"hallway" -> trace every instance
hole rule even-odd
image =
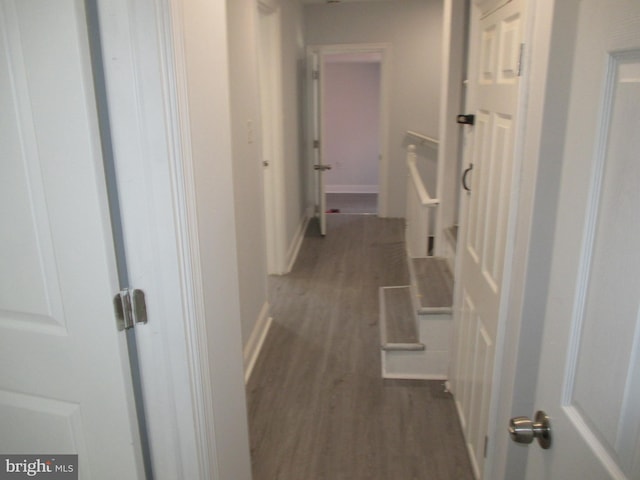
[[[297,262],[292,272],[286,276],[270,278],[273,323],[247,388],[252,460],[254,480],[394,480],[399,479],[462,480],[473,479],[452,397],[443,390],[442,382],[387,380],[381,379],[378,321],[378,290],[379,286],[407,284],[408,278],[403,242],[403,220],[355,215],[329,215],[328,235],[322,239],[314,222],[309,227]]]

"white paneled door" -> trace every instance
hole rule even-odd
[[[535,443],[530,446],[526,478],[530,480],[551,479],[640,479],[640,156],[640,2],[627,0],[583,0],[577,3],[578,29],[569,104],[569,112],[548,300],[535,406],[551,416],[552,444],[550,450],[542,450]]]
[[[0,453],[29,454],[78,453],[81,479],[136,479],[143,478],[124,336],[117,331],[111,299],[118,290],[92,77],[84,4],[82,0],[0,0],[0,215]]]
[[[465,159],[474,166],[467,179],[470,190],[467,200],[463,242],[460,249],[461,261],[454,330],[456,356],[452,373],[452,387],[456,400],[469,452],[476,475],[480,477],[483,470],[496,340],[503,283],[503,273],[508,217],[511,202],[513,163],[518,101],[520,90],[520,54],[524,23],[523,18],[524,0],[514,0],[481,13],[475,5],[472,18],[468,113],[475,115],[475,125],[465,127],[469,131]]]

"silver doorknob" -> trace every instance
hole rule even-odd
[[[532,443],[536,437],[541,448],[546,449],[550,448],[551,444],[551,428],[549,418],[544,411],[538,411],[535,416],[535,420],[533,421],[527,417],[515,417],[510,420],[509,427],[509,433],[511,438],[514,442],[528,444]]]

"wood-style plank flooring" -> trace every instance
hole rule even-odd
[[[472,476],[452,398],[443,388],[442,382],[383,380],[380,375],[380,340],[378,328],[378,286],[407,285],[408,276],[403,247],[403,225],[401,220],[351,215],[330,215],[327,235],[322,239],[313,223],[309,228],[296,265],[290,274],[270,279],[273,323],[247,388],[253,470],[254,480],[472,480]]]
[[[422,308],[434,308],[451,307],[453,300],[453,278],[447,262],[444,258],[432,257],[416,258],[411,260],[414,269],[415,275],[419,280],[417,283],[420,304]]]
[[[419,335],[416,314],[413,307],[411,290],[409,286],[401,286],[399,287],[385,288],[381,291],[384,296],[385,320],[379,327],[383,329],[386,325],[386,342],[391,344],[395,343],[406,344],[417,344],[419,341]]]

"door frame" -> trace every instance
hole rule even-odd
[[[315,52],[319,55],[319,61],[322,62],[324,55],[341,54],[379,53],[381,58],[380,63],[381,67],[380,86],[380,113],[379,142],[380,154],[378,174],[379,178],[378,195],[378,216],[383,218],[388,216],[389,137],[389,114],[390,110],[389,89],[391,77],[391,62],[392,48],[390,43],[363,43],[361,44],[315,44],[307,46],[307,74],[306,79],[307,91],[306,142],[305,149],[308,159],[313,158],[313,102],[311,85],[312,81],[312,57]],[[311,162],[307,162],[309,185],[314,185],[314,194],[309,198],[317,198],[315,183],[313,179],[314,171]],[[321,137],[321,150],[323,140]]]
[[[261,154],[264,160],[265,149],[264,144],[266,136],[270,137],[270,150],[267,158],[269,165],[264,167],[265,234],[267,261],[267,273],[272,274],[283,274],[288,271],[286,237],[284,216],[285,208],[285,181],[283,161],[284,143],[283,118],[279,109],[273,107],[283,103],[282,79],[281,34],[281,6],[272,4],[267,0],[256,0],[256,30],[257,50],[259,55],[268,54],[268,69],[259,68],[263,61],[258,61],[261,104],[260,122],[261,128]],[[261,39],[263,28],[268,29],[269,43],[269,51],[265,53]],[[261,96],[267,91],[268,102]]]
[[[527,84],[526,108],[523,112],[520,156],[518,201],[514,214],[514,231],[510,242],[510,288],[504,299],[504,316],[496,358],[490,417],[488,453],[483,478],[524,478],[528,450],[517,446],[511,441],[507,432],[508,421],[511,417],[533,413],[548,281],[551,263],[551,250],[555,225],[555,211],[558,197],[562,152],[568,104],[567,94],[571,77],[571,54],[574,43],[577,0],[528,0],[528,24],[525,36],[526,47],[523,62]]]
[[[226,1],[219,0],[198,4],[184,0],[88,0],[98,2],[106,86],[125,245],[131,285],[145,290],[149,323],[136,328],[142,384],[155,479],[190,478],[196,480],[250,478],[250,460],[244,382],[237,264],[234,202],[232,181],[231,128],[228,75]],[[209,152],[215,152],[216,162],[211,162]]]

